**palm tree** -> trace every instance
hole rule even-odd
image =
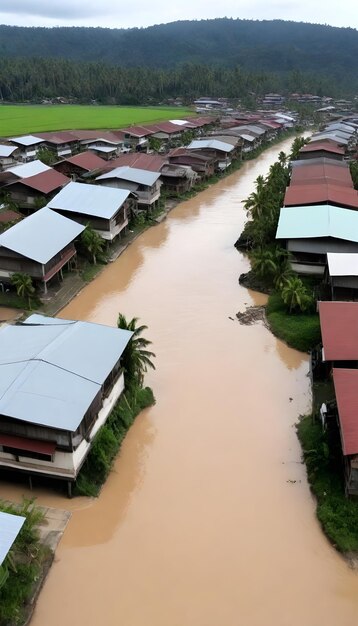
[[[156,355],[146,349],[152,342],[142,337],[141,334],[149,328],[145,325],[137,326],[138,318],[132,318],[129,322],[124,315],[120,313],[118,317],[117,326],[119,328],[131,331],[133,334],[123,354],[122,360],[126,375],[128,381],[136,384],[142,386],[145,372],[147,372],[148,368],[155,369],[155,366],[151,359]]]
[[[293,277],[287,279],[286,283],[283,287],[281,293],[282,299],[288,308],[290,313],[296,309],[303,312],[310,306],[311,302],[311,298],[308,294],[306,288],[300,279],[296,276],[291,276]]]
[[[35,291],[35,287],[33,286],[32,279],[28,274],[18,272],[13,274],[11,278],[11,283],[15,286],[18,296],[24,298],[28,298],[28,307],[31,311],[31,299]]]
[[[266,248],[259,248],[253,252],[252,257],[252,267],[254,272],[258,277],[263,278],[268,278],[273,276],[277,270],[277,264],[272,251]]]
[[[83,245],[90,255],[92,255],[94,265],[96,265],[98,256],[103,252],[104,245],[104,241],[96,231],[87,224],[85,229],[82,233],[81,237],[81,241]]]
[[[303,146],[307,144],[309,140],[302,137],[296,137],[293,142],[291,147],[290,160],[297,160],[299,157],[299,152]]]

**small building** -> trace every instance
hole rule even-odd
[[[76,259],[76,252],[74,241],[84,229],[82,225],[59,215],[47,208],[42,208],[5,231],[0,236],[0,281],[5,282],[10,282],[12,274],[20,272],[27,274],[37,283],[42,285],[46,294],[48,282],[55,276],[62,277],[62,270],[64,266],[71,267]]]
[[[150,136],[154,135],[154,131],[149,129],[142,126],[134,126],[130,127],[121,129],[121,132],[124,133],[124,140],[130,144],[132,148],[138,151],[142,151],[146,152],[148,148],[149,143],[148,141]]]
[[[37,135],[42,141],[44,146],[53,152],[59,157],[66,157],[71,156],[74,152],[78,150],[79,146],[79,140],[75,135],[68,131],[56,131],[52,132],[37,133]]]
[[[45,164],[41,161],[37,159],[27,163],[19,164],[12,166],[8,168],[4,171],[0,173],[0,182],[1,186],[20,180],[24,178],[28,178],[36,175],[43,172],[51,171],[51,167]]]
[[[29,210],[38,208],[41,203],[45,203],[57,192],[70,182],[69,178],[52,168],[48,168],[47,170],[29,177],[23,178],[9,184],[4,188],[11,198],[20,208]]]
[[[5,169],[15,164],[21,157],[21,151],[19,147],[12,145],[0,144],[0,168],[4,170]]]
[[[5,583],[8,577],[8,571],[3,564],[8,554],[22,527],[26,520],[23,516],[11,514],[0,511],[0,589]]]
[[[327,265],[325,278],[331,289],[331,294],[332,300],[358,300],[358,254],[354,253],[327,253]]]
[[[96,178],[96,182],[100,185],[108,187],[113,187],[119,189],[125,189],[135,194],[138,204],[138,208],[143,208],[150,209],[154,208],[160,197],[160,190],[161,184],[159,172],[148,171],[127,166],[121,166],[103,174]]]
[[[169,196],[172,195],[184,194],[191,190],[197,179],[198,178],[196,172],[189,166],[183,166],[172,164],[164,164],[161,170],[161,180],[163,184],[163,188]]]
[[[129,190],[106,187],[75,182],[71,182],[65,187],[48,203],[47,208],[67,217],[84,226],[88,224],[105,240],[112,241],[124,231],[129,223],[130,209],[135,209],[136,203]]]
[[[167,155],[170,164],[186,166],[190,167],[197,175],[200,180],[204,180],[213,176],[215,169],[215,160],[213,156],[203,155],[183,147],[174,149]]]
[[[309,205],[312,206],[312,213],[315,209],[315,205],[333,205],[354,210],[358,210],[358,192],[352,187],[332,184],[329,182],[327,183],[290,185],[286,190],[284,201],[284,206],[288,207]]]
[[[76,155],[60,161],[53,166],[54,169],[66,176],[70,177],[74,180],[90,172],[103,170],[107,165],[106,161],[98,156],[89,151],[85,151]]]
[[[124,374],[121,365],[121,357],[132,335],[129,331],[86,322],[49,318],[39,315],[32,315],[23,324],[3,326],[0,332],[0,468],[10,471],[65,480],[69,486],[69,492],[92,446],[95,435],[105,422],[124,389]]]
[[[290,263],[293,271],[299,274],[314,275],[323,277],[326,266],[328,252],[343,253],[358,253],[358,212],[330,205],[287,207],[281,208],[279,221],[276,235],[276,239],[285,241],[287,249],[290,253]]]
[[[15,137],[8,140],[19,149],[20,153],[20,157],[22,161],[26,162],[31,161],[37,159],[37,150],[44,145],[44,141],[40,137],[32,135],[23,135],[25,136]]]
[[[199,139],[191,142],[187,147],[189,151],[191,150],[207,156],[212,156],[215,163],[215,170],[219,172],[228,168],[231,164],[234,147],[232,144],[227,143],[214,139]]]

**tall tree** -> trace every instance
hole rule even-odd
[[[152,360],[156,355],[147,349],[152,342],[144,338],[142,334],[146,331],[148,327],[144,325],[138,326],[138,318],[127,319],[124,315],[120,313],[117,324],[119,328],[131,331],[133,334],[123,354],[122,358],[127,380],[132,383],[143,385],[144,375],[148,368],[155,369],[155,366]]]

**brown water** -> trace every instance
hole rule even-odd
[[[293,424],[299,414],[309,410],[310,398],[307,357],[278,342],[261,324],[249,327],[228,319],[247,304],[263,302],[263,297],[238,286],[238,275],[249,267],[247,260],[232,247],[246,217],[240,203],[251,191],[255,177],[266,172],[281,149],[288,150],[289,141],[245,165],[240,171],[175,209],[163,223],[145,233],[62,312],[62,316],[115,325],[118,311],[139,318],[150,327],[147,334],[154,342],[157,370],[146,377],[156,393],[157,404],[138,418],[128,435],[114,469],[98,500],[79,499],[70,501],[50,493],[38,492],[39,502],[72,509],[74,514],[56,555],[56,560],[40,597],[32,626],[319,626],[351,626],[358,623],[358,578],[327,543],[316,521]],[[3,486],[2,495],[15,498],[22,490]]]

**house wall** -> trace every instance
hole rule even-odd
[[[10,273],[20,272],[28,274],[35,279],[40,279],[50,271],[56,264],[60,263],[61,259],[71,251],[75,254],[76,252],[73,241],[70,244],[58,252],[49,262],[44,265],[33,260],[27,258],[3,247],[0,248],[0,275],[5,272],[6,277]]]

